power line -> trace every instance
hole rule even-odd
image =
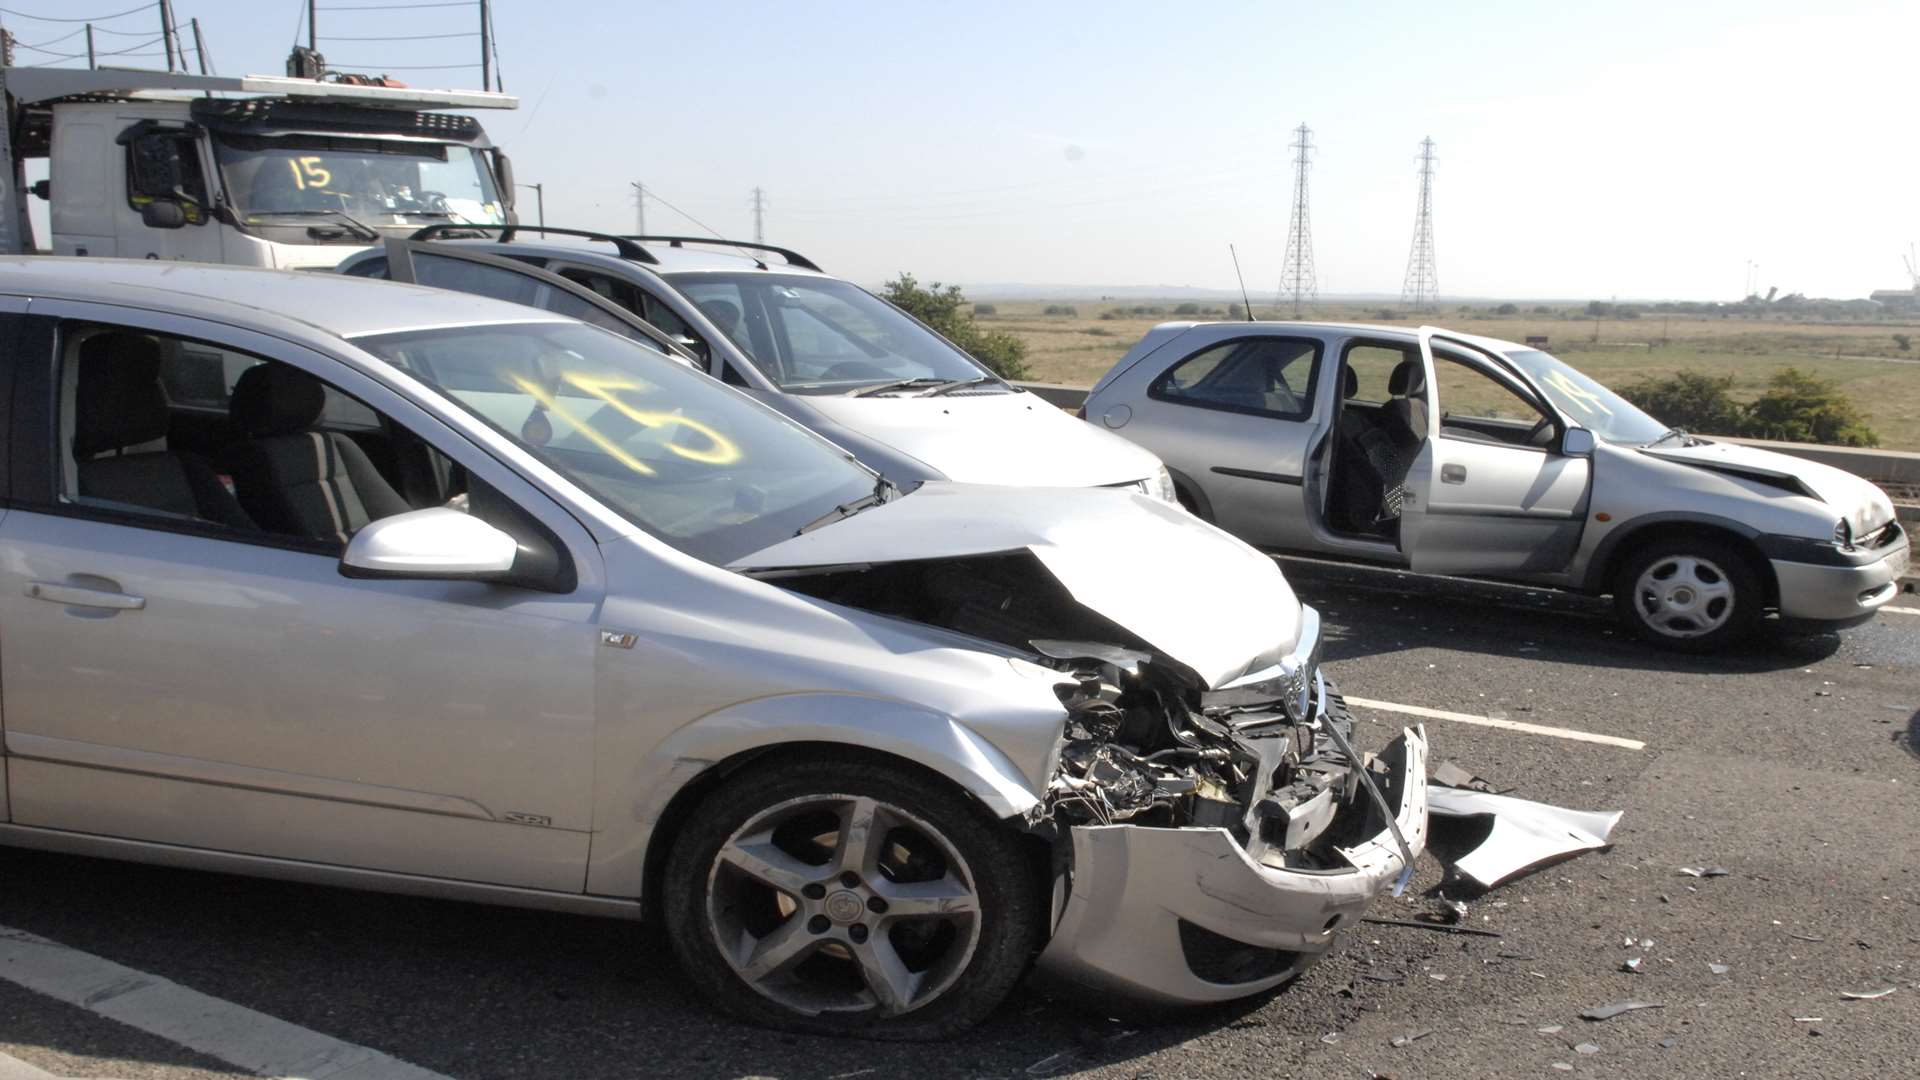
[[[1295,172],[1291,215],[1280,289],[1282,299],[1291,292],[1295,319],[1300,317],[1303,302],[1317,302],[1317,286],[1312,249],[1308,176],[1310,153],[1314,148],[1310,141],[1311,130],[1303,121],[1294,131],[1296,138],[1293,144]]]
[[[393,70],[436,70],[469,69],[479,67],[477,63],[434,65],[398,65],[382,63],[357,63],[328,61],[329,70],[340,68],[351,68]]]
[[[45,46],[52,45],[86,33],[87,28],[83,26],[58,38],[52,39],[32,45],[15,41],[15,48],[25,48],[37,51],[44,51]]]
[[[71,17],[53,17],[41,16],[6,8],[0,8],[0,13],[37,21],[69,24],[106,21],[145,11],[157,6],[157,2],[149,2],[114,14],[75,18]]]
[[[444,2],[351,5],[319,5],[317,10],[328,11],[363,11],[367,10],[386,11],[435,8],[464,7],[476,7],[479,0],[444,0]]]
[[[377,36],[370,37],[362,36],[337,36],[327,35],[318,37],[320,41],[348,41],[357,42],[380,41],[402,41],[435,40],[479,37],[478,32],[420,35]]]

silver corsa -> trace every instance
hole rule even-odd
[[[1595,381],[1538,348],[1440,330],[1284,322],[1163,325],[1152,330],[1095,385],[1085,408],[1089,421],[1134,439],[1167,462],[1183,506],[1257,546],[1398,565],[1422,572],[1479,576],[1613,595],[1618,615],[1647,640],[1681,650],[1715,651],[1755,630],[1771,612],[1784,624],[1820,630],[1858,624],[1895,597],[1910,543],[1886,494],[1867,481],[1817,463],[1670,429]]]
[[[1320,625],[1266,556],[1165,502],[1123,490],[926,483],[906,494],[781,414],[619,331],[458,292],[327,275],[59,257],[0,262],[9,428],[0,535],[0,843],[303,881],[661,922],[693,984],[743,1018],[798,1030],[909,1039],[949,1036],[987,1015],[1035,963],[1058,982],[1155,1002],[1204,1002],[1266,990],[1306,969],[1414,861],[1426,837],[1425,739],[1416,728],[1367,756],[1350,744],[1351,718],[1319,664]],[[1179,576],[1139,574],[1155,559],[1186,567]]]

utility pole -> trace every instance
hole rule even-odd
[[[89,69],[97,68],[94,31],[92,23],[87,23],[85,27],[88,64]]]
[[[541,234],[544,238],[544,183],[520,183],[515,186],[522,188],[532,188],[536,193],[536,199],[538,224]]]
[[[1310,151],[1314,149],[1310,141],[1311,130],[1303,121],[1294,131],[1294,180],[1292,209],[1280,290],[1282,301],[1290,293],[1292,297],[1294,319],[1301,318],[1303,301],[1310,303],[1318,300],[1310,228],[1308,173]]]
[[[481,87],[483,91],[491,90],[492,71],[490,57],[491,35],[491,26],[489,0],[479,0],[481,72],[482,72]]]
[[[637,235],[646,236],[645,215],[645,206],[644,201],[646,196],[644,185],[639,182],[630,182],[630,186],[635,190],[636,221]]]
[[[1433,139],[1426,137],[1421,144],[1420,186],[1412,245],[1403,287],[1402,304],[1412,310],[1418,311],[1433,310],[1437,305],[1437,275],[1432,226]]]
[[[318,0],[308,0],[307,7],[307,17],[309,32],[309,49],[317,53],[316,5]]]
[[[159,0],[157,5],[162,23],[162,45],[167,58],[167,68],[170,73],[176,70],[176,54],[178,57],[180,71],[185,69],[184,51],[180,49],[177,37],[174,30],[171,0]]]
[[[753,194],[754,233],[753,239],[755,243],[764,243],[764,215],[765,205],[763,188],[754,187]]]

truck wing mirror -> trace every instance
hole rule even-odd
[[[503,208],[510,210],[514,208],[516,196],[516,189],[511,161],[507,154],[497,148],[492,151],[495,167],[496,181],[500,189],[499,194]]]
[[[140,209],[142,221],[146,227],[158,229],[178,229],[187,225],[187,217],[183,207],[179,202],[155,199],[142,204]]]

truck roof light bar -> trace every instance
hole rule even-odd
[[[585,230],[547,226],[516,224],[505,225],[452,223],[438,223],[421,228],[410,235],[409,239],[426,241],[459,238],[461,234],[480,234],[497,233],[494,239],[499,243],[510,243],[517,234],[531,232],[584,238],[613,244],[621,257],[642,263],[658,265],[659,261],[653,254],[629,237]]]
[[[637,235],[629,234],[627,239],[667,243],[672,247],[679,248],[689,244],[728,247],[767,252],[781,256],[788,265],[807,270],[824,273],[816,263],[792,250],[762,243],[713,238],[659,235]]]
[[[72,97],[128,98],[140,95],[230,93],[269,97],[348,102],[367,106],[413,110],[459,108],[517,109],[518,97],[485,91],[420,89],[361,85],[270,75],[207,76],[129,69],[75,69],[11,67],[3,71],[5,89],[22,104],[35,104]]]

